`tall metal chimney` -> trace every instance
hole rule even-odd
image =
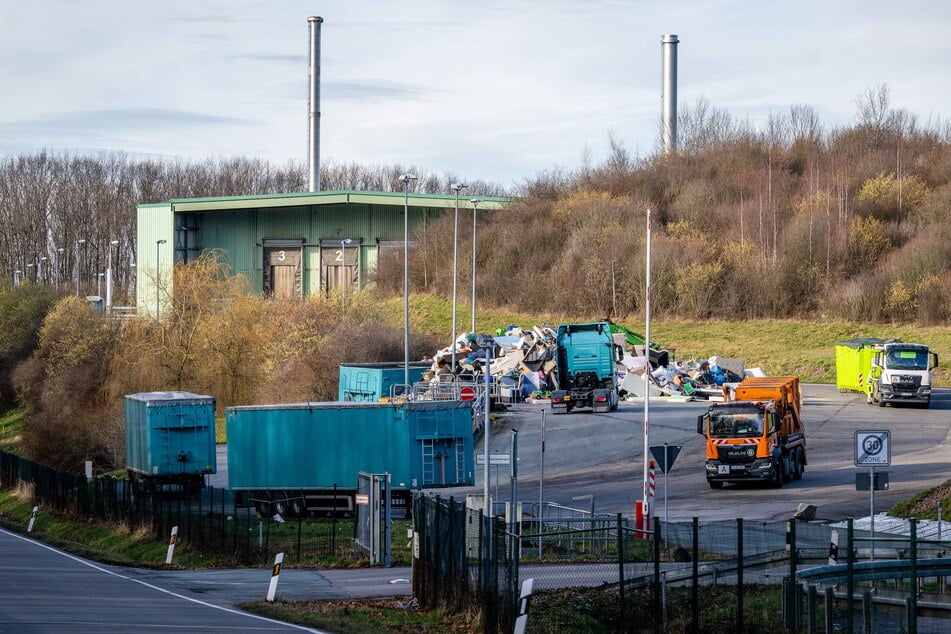
[[[662,136],[664,153],[668,154],[677,149],[677,46],[679,42],[678,36],[674,34],[662,35],[662,51],[663,67],[662,90],[663,109],[662,116]]]
[[[320,37],[322,17],[312,15],[308,19],[310,34],[310,84],[308,116],[308,146],[309,178],[308,185],[310,193],[320,191],[319,137],[320,133]]]

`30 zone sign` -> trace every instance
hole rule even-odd
[[[890,431],[855,431],[855,466],[890,466],[890,456],[891,452],[890,441]]]

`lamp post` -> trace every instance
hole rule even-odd
[[[476,221],[478,204],[483,200],[476,198],[470,200],[473,206],[472,225],[472,266],[471,279],[472,283],[471,296],[471,328],[470,332],[476,333]]]
[[[60,291],[60,262],[62,255],[65,251],[65,247],[59,247],[54,250],[55,256],[54,272],[55,280],[55,285],[57,293]]]
[[[410,181],[418,178],[414,175],[408,174],[403,174],[398,178],[403,182],[404,194],[404,242],[403,246],[404,272],[403,288],[404,302],[404,389],[409,390],[410,383],[409,380],[409,294],[408,239],[409,230],[408,215],[408,185]]]
[[[167,243],[167,239],[160,239],[155,242],[157,247],[156,272],[155,282],[156,288],[156,320],[159,320],[160,310],[160,286],[159,282],[160,276],[160,253],[161,245]]]
[[[44,279],[43,270],[43,263],[49,259],[45,256],[39,258],[37,269],[37,279],[38,283],[42,283]]]
[[[460,191],[468,187],[466,184],[456,183],[451,186],[455,193],[454,233],[453,236],[453,276],[452,299],[452,355],[451,368],[454,375],[456,370],[457,360],[457,277],[458,255],[458,233],[459,199]]]
[[[79,251],[79,247],[86,244],[86,239],[79,239],[75,241],[75,245],[76,259],[74,264],[75,268],[76,296],[79,297],[80,295],[80,272]]]
[[[107,258],[107,268],[105,273],[106,283],[106,312],[111,313],[113,301],[113,293],[112,256],[113,248],[119,244],[119,240],[110,240]]]
[[[347,279],[346,250],[346,245],[350,244],[352,240],[348,238],[341,241],[341,274],[340,278],[341,282],[341,305],[342,311],[346,309],[346,301],[347,287],[349,283],[349,279]]]

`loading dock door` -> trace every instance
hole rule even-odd
[[[301,246],[292,247],[286,246],[274,247],[265,245],[264,252],[264,269],[263,290],[265,296],[277,299],[302,298],[301,269]]]
[[[322,290],[326,295],[343,286],[348,295],[360,289],[359,264],[359,257],[361,249],[360,240],[352,240],[351,244],[342,245],[340,241],[321,240],[321,276]]]

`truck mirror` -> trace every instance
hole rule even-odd
[[[616,362],[619,363],[623,360],[624,356],[624,350],[623,346],[619,345],[614,345]]]
[[[939,363],[938,358],[938,354],[936,353],[930,353],[931,359],[931,364],[930,364],[928,369],[931,370],[937,367]]]
[[[704,434],[704,420],[705,416],[700,414],[697,418],[697,433],[702,434]]]

